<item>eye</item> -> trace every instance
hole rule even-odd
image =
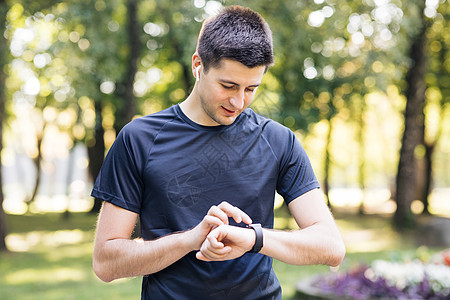
[[[252,93],[256,90],[255,89],[247,88],[246,91]]]
[[[228,89],[233,89],[234,87],[234,85],[229,85],[221,84],[223,88]]]

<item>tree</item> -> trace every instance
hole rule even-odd
[[[52,68],[51,63],[38,66],[29,57],[35,57],[46,53],[47,43],[40,43],[36,42],[40,40],[52,39],[52,34],[48,32],[43,33],[36,29],[41,26],[50,25],[52,22],[46,19],[44,14],[40,10],[45,11],[47,7],[52,5],[52,2],[44,2],[39,5],[33,5],[27,6],[28,2],[24,1],[23,3],[17,3],[10,9],[14,17],[9,20],[8,29],[12,43],[14,43],[14,31],[19,28],[28,30],[31,33],[32,39],[26,42],[21,42],[21,50],[15,51],[14,55],[22,64],[22,71],[26,69],[31,78],[40,85],[39,78],[45,82],[50,82],[49,76],[44,75],[48,69],[46,68]],[[51,106],[54,107],[60,106],[52,93],[42,93],[42,89],[33,89],[33,92],[25,91],[24,84],[23,79],[16,81],[15,86],[11,89],[23,100],[34,102],[34,105],[40,113],[40,119],[43,121],[35,125],[36,131],[36,154],[32,159],[36,169],[36,175],[33,190],[30,197],[25,201],[29,205],[33,202],[38,192],[40,186],[41,174],[41,163],[45,158],[42,152],[42,145],[48,123],[43,116],[44,110]],[[61,84],[56,85],[54,92],[61,88],[63,84],[61,80]],[[38,9],[37,12],[27,9]],[[24,57],[28,54],[28,58]]]
[[[404,74],[405,48],[412,33],[406,27],[417,28],[399,23],[407,18],[412,24],[415,16],[408,6],[400,9],[398,2],[366,2],[341,1],[338,8],[334,1],[325,0],[307,4],[296,0],[277,1],[253,0],[245,4],[261,13],[268,21],[274,33],[275,64],[264,77],[263,85],[252,104],[252,108],[305,135],[318,124],[329,130],[321,135],[326,144],[321,151],[320,174],[326,191],[338,182],[343,185],[358,184],[361,190],[370,185],[372,164],[366,156],[368,139],[365,125],[368,106],[366,95],[378,90],[381,95],[389,82],[398,84],[399,74]],[[21,0],[31,24],[46,15],[54,15],[54,25],[59,29],[48,52],[53,62],[44,69],[36,70],[42,85],[51,78],[46,73],[56,73],[62,77],[68,91],[64,100],[54,101],[55,96],[62,88],[57,86],[44,96],[37,96],[37,107],[42,110],[49,107],[61,111],[69,109],[78,113],[78,117],[67,131],[77,141],[83,142],[88,146],[90,178],[95,179],[101,167],[105,153],[121,128],[135,116],[155,112],[183,100],[188,94],[194,82],[191,67],[191,55],[195,50],[196,39],[202,21],[211,13],[210,8],[215,5],[239,3],[238,1],[187,1],[171,1],[155,0],[67,1],[45,0],[41,1]],[[337,140],[338,130],[333,129],[344,121],[357,141],[352,145]],[[446,81],[433,80],[430,74],[427,80],[437,90],[442,91]],[[440,60],[446,58],[447,45],[441,41]],[[351,155],[338,156],[335,150],[344,148]],[[20,91],[20,83],[15,83],[14,91]],[[445,64],[437,64],[445,72]],[[92,211],[98,211],[99,201]],[[353,173],[346,171],[350,165]]]
[[[134,84],[140,56],[141,45],[140,40],[140,34],[142,30],[137,18],[137,12],[139,1],[137,0],[128,0],[126,4],[127,10],[126,33],[127,37],[125,46],[128,48],[127,55],[124,61],[126,66],[126,70],[122,76],[121,80],[117,83],[116,96],[119,100],[117,105],[115,123],[115,131],[118,133],[122,127],[128,123],[137,113],[137,106],[134,91]]]
[[[378,90],[385,91],[388,83],[392,82],[396,72],[391,71],[403,57],[397,53],[402,53],[396,36],[401,18],[401,9],[394,4],[390,5],[368,1],[362,4],[351,1],[340,2],[338,7],[331,1],[308,3],[296,1],[254,1],[250,5],[263,14],[269,22],[274,33],[275,59],[276,63],[269,71],[279,84],[272,84],[275,88],[276,102],[279,106],[279,113],[272,116],[292,129],[301,131],[306,134],[318,123],[327,124],[328,132],[322,135],[326,141],[323,152],[322,169],[323,188],[326,195],[330,187],[336,183],[336,172],[347,168],[350,163],[358,169],[358,186],[364,190],[368,176],[366,176],[365,136],[364,117],[366,108],[364,95]],[[358,147],[357,155],[347,155],[344,160],[335,158],[334,147],[349,147],[336,140],[333,128],[336,119],[352,124]],[[340,184],[353,184],[344,179],[340,178]],[[383,9],[384,15],[380,14],[380,5],[386,5]]]
[[[128,48],[127,54],[124,61],[126,71],[123,74],[121,80],[117,81],[115,95],[119,101],[117,103],[115,113],[115,122],[114,127],[117,134],[137,113],[137,109],[136,98],[134,92],[134,84],[140,56],[141,45],[140,41],[141,29],[137,18],[138,0],[128,0],[126,3],[127,12],[126,29],[126,37],[124,47]],[[95,179],[99,173],[104,160],[105,146],[103,138],[104,132],[101,120],[101,108],[96,101],[96,143],[94,147],[90,148],[90,169],[92,177]],[[101,199],[94,199],[94,205],[90,213],[99,213],[101,206]]]
[[[141,8],[139,12],[139,18],[142,22],[145,35],[141,36],[143,47],[138,70],[138,77],[135,83],[146,85],[145,91],[137,93],[140,103],[140,111],[145,114],[152,113],[179,102],[189,94],[194,82],[191,67],[191,58],[196,46],[197,38],[201,23],[208,15],[205,7],[196,7],[187,1],[141,1]],[[144,81],[143,74],[147,75]]]
[[[193,9],[185,9],[192,6],[184,2],[168,3],[164,1],[138,1],[134,0],[124,1],[117,0],[106,3],[101,1],[68,2],[54,7],[53,13],[59,17],[62,35],[70,37],[57,42],[51,49],[55,57],[70,57],[66,63],[70,71],[67,77],[75,91],[80,114],[94,115],[95,119],[87,125],[80,116],[80,125],[85,128],[86,134],[82,137],[88,148],[90,178],[95,180],[100,170],[106,151],[110,145],[113,136],[136,115],[149,112],[142,108],[149,102],[161,108],[173,104],[174,94],[177,102],[180,96],[180,87],[186,91],[190,88],[186,83],[186,75],[190,69],[180,58],[182,52],[190,46],[193,42],[185,43],[191,36],[186,34],[194,22]],[[158,72],[176,74],[175,80],[160,83],[147,89],[148,84],[145,80],[150,67]],[[91,212],[98,212],[102,201],[96,200]],[[147,91],[141,92],[135,86],[144,86]],[[189,11],[187,15],[176,10]],[[143,25],[143,18],[150,21]],[[195,49],[195,45],[190,50],[191,55]],[[181,77],[176,73],[181,69]],[[105,143],[105,135],[110,137]]]
[[[132,93],[133,81],[128,85],[128,77],[133,77],[135,70],[131,67],[126,75],[124,57],[130,52],[125,42],[127,34],[122,28],[127,19],[121,14],[123,10],[122,1],[110,1],[106,3],[102,1],[84,1],[82,2],[67,2],[53,7],[52,12],[58,16],[60,29],[59,40],[53,45],[51,50],[54,56],[67,58],[65,64],[68,68],[66,79],[74,90],[72,101],[65,102],[67,106],[73,104],[77,109],[79,116],[74,128],[74,138],[84,142],[87,146],[89,162],[89,174],[91,179],[95,181],[103,162],[106,148],[105,143],[105,131],[113,131],[114,121],[114,112],[116,112],[115,122],[122,124],[124,118],[128,118],[136,111],[134,103],[122,103],[124,98],[134,100]],[[101,201],[95,200],[92,212],[99,212]],[[112,112],[108,114],[108,125],[105,126],[105,110]],[[136,4],[136,0],[128,3]],[[118,94],[122,97],[114,96]]]
[[[430,214],[429,205],[429,197],[433,189],[435,174],[433,166],[435,151],[439,146],[443,133],[446,110],[450,101],[450,64],[448,64],[450,49],[449,22],[449,1],[441,1],[438,7],[429,7],[430,11],[427,29],[428,45],[427,43],[428,55],[428,72],[426,76],[427,91],[426,92],[426,105],[423,112],[424,122],[421,128],[421,139],[423,158],[423,166],[422,170],[423,174],[419,174],[418,180],[422,181],[421,190],[418,195],[423,204],[423,214]]]
[[[6,215],[4,211],[3,206],[4,197],[2,185],[2,169],[1,154],[3,146],[3,120],[5,120],[5,114],[6,92],[5,94],[6,80],[5,67],[7,59],[8,44],[4,36],[3,30],[0,30],[0,252],[8,250],[7,249],[6,243],[5,239],[7,234],[7,228]],[[8,10],[6,0],[0,0],[0,27],[1,29],[5,28],[6,24],[6,15]]]
[[[45,15],[41,12],[48,10],[61,1],[57,0],[47,0],[39,1],[23,0],[21,1],[16,1],[9,11],[13,17],[9,18],[5,26],[6,30],[5,35],[12,41],[15,29],[27,27],[28,32],[32,32],[33,40],[26,42],[21,41],[21,50],[14,53],[14,56],[24,64],[28,74],[33,74],[33,78],[37,81],[42,78],[44,82],[50,82],[49,78],[43,75],[46,71],[43,66],[37,67],[30,58],[32,58],[37,55],[48,54],[45,49],[48,41],[46,39],[49,32],[45,32],[44,37],[38,36],[41,32],[38,30],[32,31],[44,23],[50,24],[51,15],[48,20],[44,20]],[[39,93],[26,95],[22,90],[24,82],[13,77],[15,75],[9,74],[9,78],[13,78],[14,83],[10,90],[17,93],[22,100],[27,99],[27,101],[35,102],[35,107],[42,113],[45,107],[56,106],[52,93]],[[34,187],[31,196],[25,201],[29,204],[34,201],[36,195],[37,195],[40,184],[41,172],[41,162],[43,158],[41,147],[45,133],[47,124],[41,115],[42,122],[42,126],[36,125],[36,144],[37,154],[32,157],[36,170],[36,175]],[[6,50],[9,51],[9,43],[2,43]],[[22,57],[25,51],[27,54],[28,58]],[[38,40],[46,40],[39,45]],[[56,89],[61,88],[59,85]],[[52,90],[53,94],[56,90]]]
[[[411,209],[411,204],[415,196],[415,192],[414,188],[416,181],[416,168],[415,149],[421,142],[421,129],[423,122],[423,112],[425,100],[425,95],[426,85],[425,81],[426,65],[426,25],[423,14],[424,5],[419,5],[420,27],[412,42],[410,50],[411,65],[406,76],[406,81],[407,85],[405,95],[407,100],[404,115],[404,128],[396,181],[396,198],[397,208],[394,217],[394,224],[399,230],[414,225],[415,219]]]

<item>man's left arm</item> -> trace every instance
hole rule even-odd
[[[341,263],[345,255],[345,246],[341,236],[331,213],[326,205],[321,190],[317,189],[313,189],[290,202],[288,206],[300,229],[291,231],[284,231],[264,229],[264,245],[260,253],[270,256],[286,263],[298,265],[325,264],[324,265],[336,266]]]
[[[288,206],[300,229],[289,231],[263,229],[263,246],[260,253],[290,264],[301,265],[323,264],[333,266],[339,265],[345,256],[345,246],[334,220],[324,200],[322,192],[317,188],[302,195],[290,202]],[[209,261],[233,259],[242,255],[251,248],[255,242],[255,235],[254,230],[226,225],[217,227],[209,234],[197,256],[200,259]]]

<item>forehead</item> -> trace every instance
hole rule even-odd
[[[265,66],[259,66],[250,68],[239,62],[234,60],[226,59],[222,59],[218,65],[210,68],[211,69],[207,72],[217,80],[222,80],[227,81],[234,82],[240,85],[251,85],[260,84],[263,76],[265,72],[266,68]]]

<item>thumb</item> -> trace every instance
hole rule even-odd
[[[197,253],[196,251],[196,257],[198,260],[207,261],[211,261],[211,260],[205,257],[201,252],[202,251],[198,251]]]

